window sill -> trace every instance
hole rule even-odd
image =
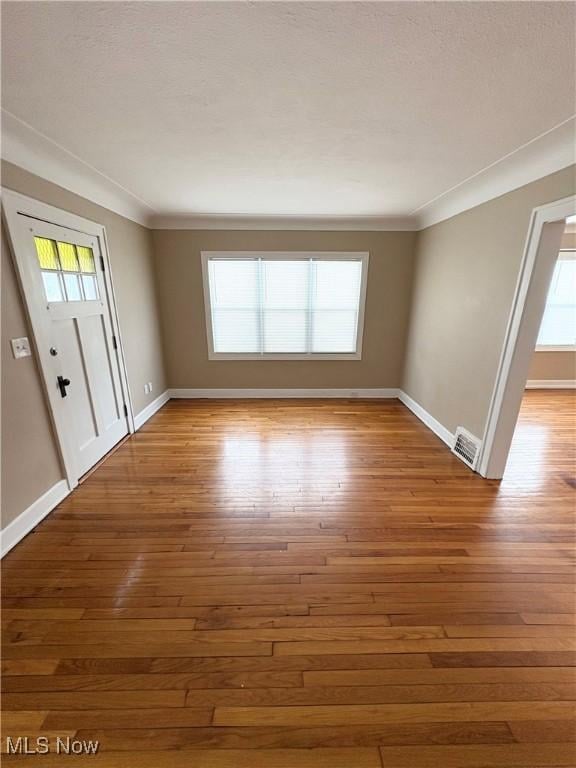
[[[221,360],[228,361],[265,361],[269,360],[276,361],[294,361],[345,360],[354,361],[361,360],[361,353],[357,352],[355,353],[325,353],[303,354],[255,354],[209,353],[208,358],[213,361]]]
[[[536,346],[535,351],[538,352],[576,352],[576,345],[539,345],[541,346]]]

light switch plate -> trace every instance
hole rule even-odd
[[[31,352],[29,340],[27,337],[19,337],[11,340],[11,344],[14,358],[18,359],[26,357],[31,356]]]

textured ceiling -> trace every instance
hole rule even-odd
[[[407,215],[571,116],[574,111],[575,4],[559,2],[356,3],[52,2],[6,2],[2,4],[3,108],[136,195],[158,213],[382,216]]]

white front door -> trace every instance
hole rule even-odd
[[[102,256],[98,237],[28,217],[20,231],[27,234],[20,241],[27,246],[25,256],[28,266],[23,280],[28,304],[34,303],[34,316],[40,320],[44,331],[35,343],[47,345],[48,356],[42,355],[50,369],[44,372],[51,402],[58,411],[56,419],[60,440],[65,443],[67,460],[73,462],[74,474],[78,479],[128,433],[127,411],[123,398],[117,342],[113,334]]]

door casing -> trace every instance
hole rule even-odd
[[[559,250],[564,219],[576,213],[576,194],[533,209],[500,359],[492,394],[478,462],[479,472],[484,478],[499,479],[503,477],[526,383],[531,358],[535,348],[539,328],[543,314],[548,288]]]
[[[49,353],[49,341],[44,312],[39,306],[33,291],[33,270],[36,266],[30,258],[28,236],[25,217],[56,225],[80,233],[96,237],[104,265],[104,279],[112,332],[116,338],[118,363],[122,397],[127,409],[127,421],[129,433],[135,432],[133,410],[128,383],[122,340],[119,324],[105,228],[100,224],[10,190],[2,189],[3,216],[19,283],[31,328],[33,346],[40,368],[45,396],[53,426],[63,471],[70,490],[77,486],[79,478],[75,469],[73,450],[67,439],[66,424],[57,401],[57,392],[53,384],[53,374]]]

